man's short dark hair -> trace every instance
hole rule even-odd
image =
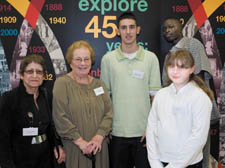
[[[175,17],[168,17],[164,19],[163,23],[168,20],[173,20],[177,22],[181,29],[182,31],[183,26],[180,20],[181,19],[179,19]]]
[[[119,24],[121,20],[126,19],[133,19],[136,23],[137,26],[138,24],[137,23],[137,19],[135,15],[133,13],[129,12],[125,12],[123,13],[118,17],[117,21],[117,25],[119,28]]]

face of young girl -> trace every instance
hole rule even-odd
[[[182,67],[181,62],[178,61],[177,64],[168,66],[167,70],[168,74],[168,75],[170,79],[174,84],[177,90],[177,91],[187,84],[189,80],[190,76],[194,71],[194,67],[186,68]]]

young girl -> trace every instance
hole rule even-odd
[[[162,167],[171,168],[202,168],[202,161],[203,157],[202,150],[206,142],[208,134],[210,122],[210,117],[212,106],[213,93],[204,83],[198,76],[194,75],[194,60],[191,54],[185,50],[179,50],[169,54],[166,60],[166,69],[171,83],[169,86],[162,89],[156,94],[153,103],[148,120],[146,136],[147,141],[148,157],[151,167],[152,168],[164,168]]]

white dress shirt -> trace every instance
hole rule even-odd
[[[152,107],[148,118],[148,122],[146,134],[148,154],[148,158],[151,166],[151,168],[163,168],[161,161],[169,163],[165,168],[184,168],[190,165],[197,163],[201,161],[203,157],[202,150],[206,142],[208,134],[210,122],[210,116],[212,109],[212,103],[210,99],[206,93],[193,82],[190,82],[187,84],[177,92],[173,84],[158,91],[154,99]]]

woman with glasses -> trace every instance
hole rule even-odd
[[[63,143],[66,154],[66,164],[67,168],[90,168],[96,165],[96,168],[109,168],[108,149],[107,141],[106,137],[111,129],[112,119],[112,106],[108,92],[103,82],[99,79],[94,78],[88,74],[95,59],[94,51],[90,44],[85,41],[76,41],[67,50],[66,58],[72,70],[72,71],[56,80],[54,85],[53,94],[53,116],[56,126],[57,131],[62,138]]]
[[[46,73],[46,69],[44,59],[38,55],[29,55],[22,60],[19,71],[21,80],[18,87],[8,92],[4,93],[1,100],[0,113],[0,167],[5,168],[53,168],[53,160],[54,154],[59,164],[65,160],[65,155],[60,143],[60,139],[55,130],[52,118],[51,109],[51,97],[43,87],[41,87]]]

